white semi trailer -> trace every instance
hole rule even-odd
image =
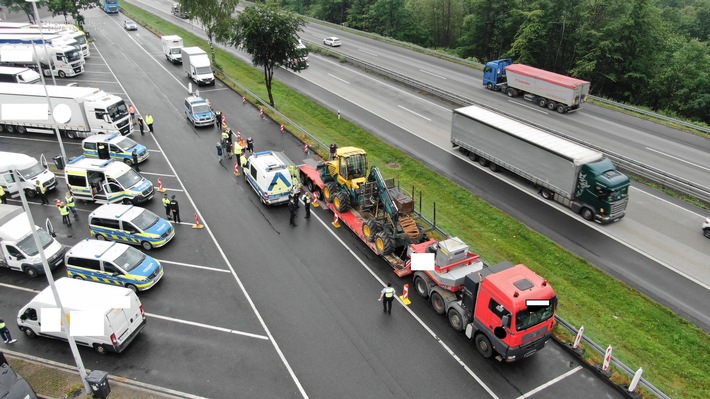
[[[24,134],[28,132],[53,134],[56,123],[62,135],[68,138],[81,138],[100,133],[129,135],[132,130],[127,107],[123,99],[96,88],[57,86],[48,85],[46,88],[49,94],[54,122],[50,120],[45,88],[41,85],[22,85],[10,83],[0,83],[0,132]]]
[[[58,41],[55,45],[47,44],[46,51],[44,44],[40,41],[29,42],[15,41],[0,38],[0,66],[24,67],[36,70],[38,61],[45,76],[50,76],[50,59],[51,61],[51,73],[55,76],[63,78],[76,76],[84,72],[84,61],[80,51],[74,47],[66,44],[63,37],[57,36]]]

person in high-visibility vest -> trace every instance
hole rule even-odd
[[[10,332],[6,325],[5,321],[2,319],[0,319],[0,335],[2,336],[4,343],[8,344],[12,344],[16,342],[18,340],[16,339],[12,339]]]
[[[233,151],[238,165],[242,165],[241,158],[242,155],[245,149],[240,146],[239,142],[237,142],[233,144]]]
[[[165,208],[166,212],[166,216],[168,220],[171,220],[171,202],[169,198],[167,192],[162,199],[162,202]]]
[[[6,194],[2,186],[0,186],[0,204],[7,204],[6,195]]]
[[[152,114],[147,114],[145,120],[145,122],[148,127],[150,132],[153,133],[154,133],[153,123],[154,121]]]
[[[303,197],[304,200],[305,214],[304,218],[309,218],[310,216],[310,210],[311,198],[309,194],[310,193],[305,192]]]
[[[71,220],[69,216],[70,211],[69,210],[65,203],[61,202],[60,202],[56,205],[59,211],[62,218],[63,223],[69,225],[67,226],[71,226]]]
[[[42,205],[49,205],[49,203],[46,196],[46,189],[42,183],[38,180],[35,180],[35,192],[40,198],[42,202]]]
[[[78,214],[75,208],[75,199],[72,192],[68,191],[65,196],[65,202],[68,208],[74,216],[75,220],[79,220]]]
[[[392,303],[394,299],[396,292],[392,286],[391,282],[388,282],[386,287],[382,289],[379,299],[381,302],[384,298],[383,305],[383,312],[388,313],[386,314],[391,314]]]

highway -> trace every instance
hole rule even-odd
[[[86,19],[102,28],[91,31],[96,41],[84,75],[70,81],[101,88],[135,104],[139,113],[154,115],[156,135],[132,136],[151,150],[150,158],[140,171],[153,181],[160,177],[169,194],[177,194],[184,223],[176,226],[176,238],[167,246],[150,253],[165,264],[165,277],[151,290],[139,294],[148,315],[148,326],[124,354],[100,356],[85,348],[80,349],[87,367],[106,370],[110,373],[206,397],[427,397],[446,395],[504,398],[533,397],[617,398],[621,396],[555,345],[549,345],[543,352],[519,363],[503,364],[482,359],[464,336],[454,331],[418,297],[409,308],[396,304],[391,316],[383,315],[377,298],[385,281],[392,280],[400,293],[404,281],[394,280],[390,268],[366,249],[349,231],[330,226],[330,212],[315,208],[311,220],[298,219],[298,228],[289,227],[285,207],[264,207],[242,179],[217,162],[215,147],[218,137],[216,128],[192,129],[182,115],[182,99],[187,93],[187,81],[179,66],[170,65],[161,54],[159,38],[142,29],[126,33],[121,27],[122,19],[91,10]],[[225,112],[231,126],[254,138],[256,150],[283,149],[296,163],[304,160],[300,144],[270,121],[259,118],[256,108],[243,104],[235,94],[220,84],[200,91]],[[12,315],[46,284],[42,279],[30,279],[20,273],[0,269],[0,315]],[[58,154],[57,144],[51,136],[34,135],[18,136],[0,135],[0,149],[38,156]],[[66,345],[56,340],[21,338],[14,349],[60,362],[73,363]],[[36,219],[50,218],[58,230],[60,243],[69,246],[88,236],[84,219],[69,229],[61,225],[56,209],[31,203]],[[206,230],[192,229],[190,214],[199,213]],[[78,141],[67,141],[67,154],[78,155]],[[79,209],[83,218],[97,206],[80,202]],[[155,199],[145,206],[162,216],[162,205]],[[53,273],[57,279],[66,272],[60,268]],[[51,193],[50,202],[59,194]]]

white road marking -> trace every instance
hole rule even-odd
[[[662,155],[679,161],[693,166],[710,172],[710,168],[704,167],[702,166],[688,161],[671,155],[654,149],[649,147],[644,147],[648,150]]]
[[[431,121],[431,119],[424,116],[411,110],[404,107],[400,105],[398,105],[398,107],[415,115],[419,117],[428,120],[426,121]]]
[[[420,72],[422,72],[435,77],[445,80],[447,80],[447,78],[443,76],[436,74],[433,73],[425,70],[420,69]]]
[[[27,141],[32,141],[45,142],[57,144],[57,140],[40,139],[21,137],[10,136],[0,135],[0,138],[7,139],[11,139]],[[69,142],[64,142],[64,145],[81,145],[81,143]],[[51,133],[52,137],[56,137],[56,133]]]
[[[211,267],[202,266],[191,264],[184,263],[165,260],[155,258],[161,263],[174,264],[176,265],[188,267],[201,269],[219,272],[230,273],[230,271],[229,270],[213,268]],[[181,224],[185,224],[187,223],[183,223]]]
[[[569,371],[564,374],[559,376],[554,379],[547,382],[547,383],[543,384],[532,390],[520,396],[515,399],[523,399],[528,398],[538,392],[546,388],[547,387],[552,385],[573,374],[582,369],[581,364],[575,368]]]
[[[175,318],[168,317],[146,312],[146,315],[156,318],[174,322],[183,324],[190,325],[213,330],[224,332],[232,334],[245,336],[265,340],[269,340],[269,337],[240,331],[226,328],[209,325]]]
[[[378,57],[378,55],[374,53],[361,49],[358,49],[359,51],[375,57]]]
[[[175,177],[175,175],[169,174],[156,173],[148,172],[139,172],[143,175],[151,175],[165,177]],[[160,152],[162,151],[157,151]]]
[[[347,84],[351,84],[349,82],[344,80],[329,73],[328,72],[328,76],[332,76],[331,77]]]
[[[0,283],[0,287],[1,286],[13,289],[21,290],[34,293],[39,293],[40,291],[32,289],[22,287],[18,286],[10,285],[11,284]]]
[[[160,153],[160,151],[158,150],[147,150],[150,152]]]

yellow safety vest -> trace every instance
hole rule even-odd
[[[166,208],[170,205],[170,199],[164,197],[162,200],[163,203]]]
[[[394,296],[395,290],[395,289],[391,287],[387,287],[386,289],[385,287],[385,297],[387,298],[391,298]]]
[[[3,188],[2,187],[1,185],[0,187],[0,197],[4,196],[5,194],[5,192]]]
[[[58,208],[60,212],[61,216],[67,216],[69,214],[69,210],[66,205],[64,206],[59,206]]]
[[[147,124],[151,124],[153,123],[153,119],[152,115],[147,115],[146,119],[145,120]]]
[[[6,324],[5,322],[0,322],[0,330],[5,328]]]
[[[46,193],[46,189],[42,183],[41,182],[37,185],[35,185],[35,188],[39,187],[42,194]]]
[[[75,207],[75,204],[74,197],[71,195],[65,197],[65,201],[67,206],[71,208]]]

